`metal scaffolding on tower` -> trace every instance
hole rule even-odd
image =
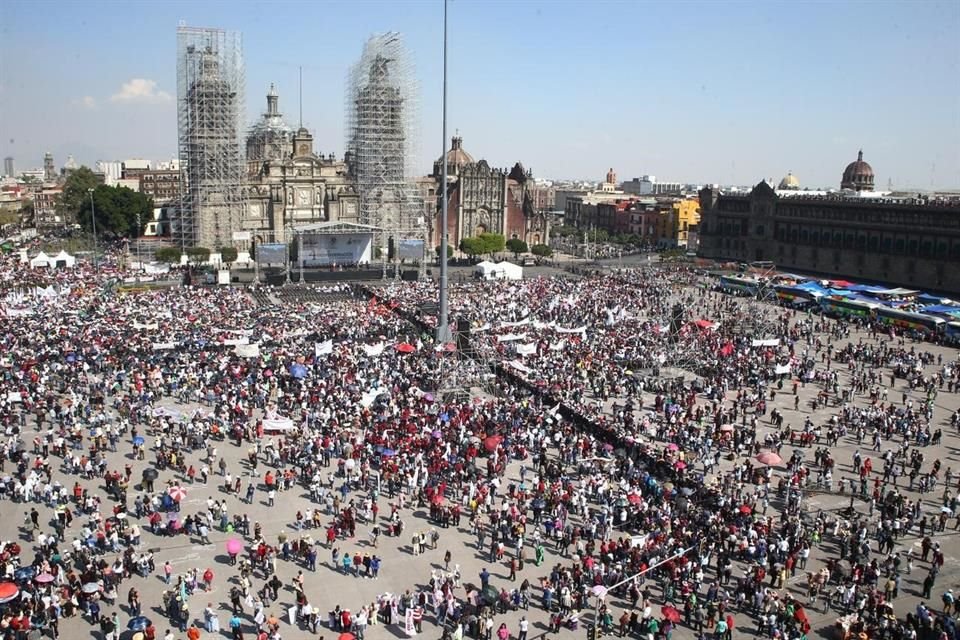
[[[372,36],[365,45],[361,57],[350,69],[347,80],[346,105],[347,162],[356,181],[360,200],[358,222],[381,230],[374,242],[381,252],[385,273],[387,260],[398,261],[401,243],[414,243],[426,252],[425,231],[427,227],[421,198],[412,178],[416,164],[416,129],[418,114],[418,88],[411,59],[399,33],[391,32]]]
[[[189,27],[181,24],[177,30],[177,93],[181,198],[174,233],[182,249],[194,246],[203,246],[212,250],[233,245],[233,234],[240,230],[245,208],[244,180],[245,171],[240,137],[244,128],[245,79],[241,33],[210,28]]]

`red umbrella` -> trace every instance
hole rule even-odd
[[[666,605],[662,607],[661,612],[664,618],[674,624],[679,623],[681,618],[681,614],[679,610],[672,606]]]
[[[674,466],[678,470],[684,470],[686,467],[686,463],[682,461],[677,461]]]
[[[411,353],[416,351],[416,347],[409,343],[404,342],[396,345],[395,350],[401,353]],[[346,635],[353,635],[351,634],[343,634]]]
[[[745,505],[741,505],[739,509],[740,513],[745,514],[743,515],[748,515],[752,513],[752,509],[749,505],[743,504]]]
[[[338,640],[355,640],[355,638],[354,634],[348,632],[344,632],[339,635]]]
[[[642,501],[642,497],[639,495],[634,493],[629,495],[628,495],[627,499],[629,503],[635,505],[639,505]]]
[[[168,491],[168,495],[176,501],[179,502],[185,498],[187,494],[186,490],[180,486],[173,486]]]
[[[483,443],[485,448],[487,452],[491,453],[495,451],[503,440],[502,436],[497,435],[493,435],[486,438]]]
[[[9,602],[19,595],[19,589],[15,583],[11,582],[0,583],[0,603]]]
[[[783,460],[779,455],[771,451],[765,451],[760,453],[756,456],[756,460],[762,464],[770,466],[776,466],[782,464]]]

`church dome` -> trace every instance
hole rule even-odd
[[[863,153],[861,149],[858,154],[858,159],[848,164],[843,173],[841,188],[862,191],[860,190],[873,191],[875,175],[871,166],[863,160]]]
[[[247,155],[247,160],[254,163],[269,160],[282,159],[290,156],[293,151],[292,139],[294,130],[284,121],[278,107],[279,96],[272,84],[267,96],[267,110],[255,124],[249,130],[246,141]]]
[[[455,174],[466,165],[475,163],[473,157],[462,148],[462,137],[458,136],[453,136],[451,143],[451,149],[446,152],[446,156],[448,168],[448,174]],[[434,164],[434,175],[439,176],[442,172],[443,155]]]
[[[800,183],[796,176],[793,175],[792,172],[788,172],[788,174],[781,180],[779,184],[778,189],[783,190],[798,190],[800,187]]]

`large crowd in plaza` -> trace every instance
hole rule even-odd
[[[957,640],[953,592],[937,577],[946,569],[941,534],[960,525],[960,474],[932,451],[960,431],[960,411],[945,410],[938,399],[960,391],[958,355],[907,336],[713,292],[708,279],[687,268],[628,269],[582,279],[560,277],[458,284],[451,291],[451,315],[470,325],[459,346],[434,343],[436,283],[394,283],[367,294],[349,284],[315,287],[303,303],[257,305],[246,288],[177,287],[128,292],[105,286],[120,273],[112,263],[39,273],[9,256],[0,258],[3,306],[0,322],[0,412],[6,436],[0,449],[0,505],[24,534],[0,547],[0,630],[6,638],[76,636],[63,622],[80,618],[110,640],[131,632],[149,640],[223,632],[263,640],[301,633],[364,636],[383,624],[407,634],[526,640],[535,621],[556,633],[597,631],[650,640],[667,640],[675,633],[725,640],[744,632],[778,640],[802,640],[828,610],[831,630],[862,640]],[[487,569],[467,573],[463,547],[404,579],[407,587],[349,603],[316,586],[315,573],[331,572],[372,580],[389,575],[399,553],[433,552],[451,528],[470,538],[487,565],[509,572],[498,582]],[[196,566],[184,569],[156,560],[154,550],[179,543],[204,547]],[[810,509],[812,492],[843,496],[844,510]],[[901,590],[917,579],[922,603],[904,610]],[[163,595],[153,601],[142,593],[150,575],[164,579]],[[263,523],[249,512],[263,500],[275,515]],[[453,370],[468,388],[455,392],[443,386]],[[838,458],[841,443],[855,454]]]

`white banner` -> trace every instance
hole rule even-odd
[[[517,370],[527,374],[533,373],[533,370],[526,366],[521,362],[517,360],[512,360],[508,362],[507,361],[507,365]]]
[[[550,345],[549,349],[553,351],[558,351],[563,349],[566,345],[566,340],[563,339],[559,341]]]
[[[752,347],[768,347],[779,346],[780,342],[779,339],[771,339],[763,340],[755,339],[751,342]]]
[[[239,344],[235,346],[235,353],[240,357],[255,358],[260,356],[259,344],[256,343],[252,344]]]
[[[568,329],[566,328],[556,327],[556,333],[567,334],[581,333],[585,337],[587,329],[586,325],[581,327]]]
[[[525,355],[536,354],[537,350],[537,345],[534,343],[530,343],[526,344],[518,344],[516,347],[516,351],[518,355]]]
[[[279,417],[272,419],[264,418],[262,422],[263,422],[264,431],[272,431],[272,432],[293,430],[295,428],[293,420],[287,418]]]
[[[250,336],[254,333],[252,329],[242,329],[244,330],[230,329],[218,328],[214,330],[217,333],[230,333],[242,336]]]
[[[17,308],[9,307],[4,309],[4,315],[11,318],[18,317],[34,315],[34,310],[27,308]]]
[[[158,323],[140,323],[135,321],[133,324],[133,328],[136,329],[157,330],[159,327]]]
[[[315,356],[319,357],[319,356],[332,354],[333,349],[333,345],[332,340],[327,340],[320,343],[315,343]]]
[[[496,337],[498,342],[506,342],[510,341],[523,340],[527,338],[527,334],[507,334]]]
[[[175,348],[175,343],[171,342],[162,342],[160,343],[153,343],[153,350],[171,350]]]
[[[360,402],[361,406],[365,408],[369,408],[373,404],[380,392],[378,389],[374,389],[362,394]]]
[[[18,402],[22,402],[21,392],[17,391],[9,392],[7,398],[8,402],[14,403]]]
[[[229,346],[249,345],[249,337],[240,337],[238,338],[233,338],[224,340],[224,345]]]
[[[383,352],[385,347],[385,343],[381,342],[374,345],[363,345],[363,349],[365,353],[368,357],[374,357],[378,356]]]
[[[516,327],[524,326],[530,324],[531,320],[529,317],[520,321],[514,322],[501,322],[500,326],[501,328]]]
[[[790,365],[777,365],[775,368],[775,374],[780,375],[789,374],[791,370]]]

